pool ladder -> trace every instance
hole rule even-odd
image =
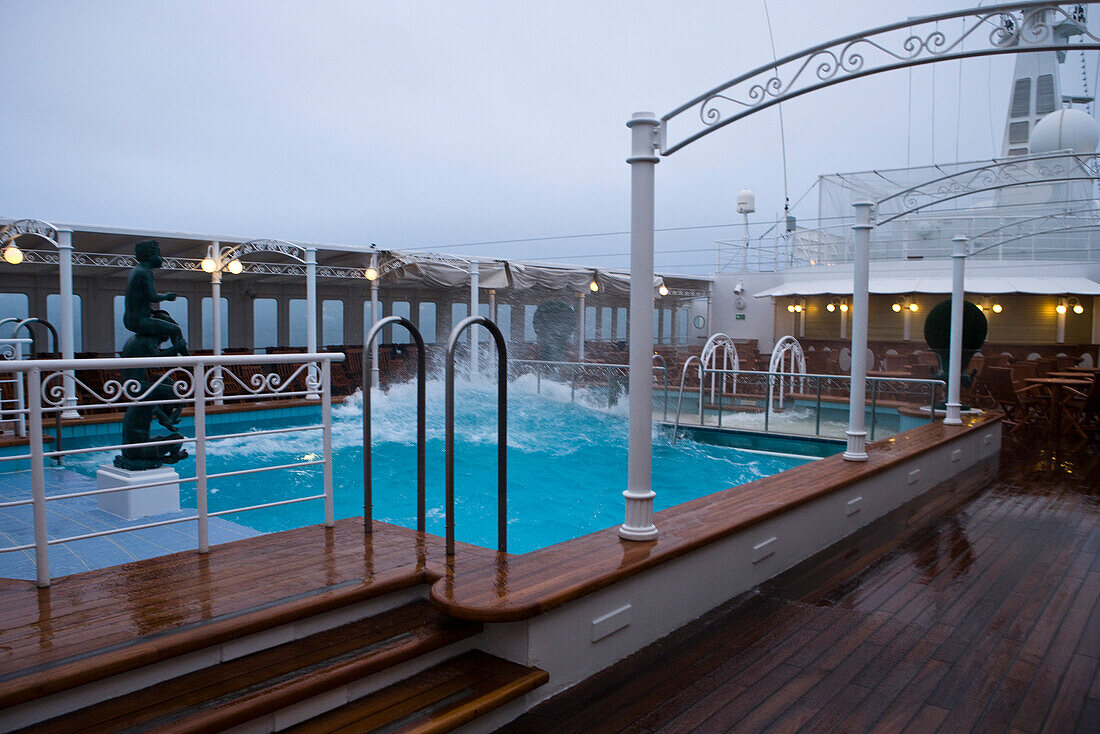
[[[446,556],[453,556],[455,551],[454,526],[455,507],[454,486],[454,358],[459,339],[464,331],[472,325],[481,325],[491,331],[498,353],[498,552],[507,552],[507,357],[504,337],[495,323],[486,317],[471,316],[457,324],[450,335],[446,353],[445,398],[446,548]],[[425,533],[426,523],[425,467],[426,439],[426,364],[423,338],[414,324],[402,316],[389,316],[378,321],[368,333],[363,350],[370,364],[364,364],[362,381],[363,403],[364,530],[371,533],[373,520],[372,514],[371,377],[374,369],[372,344],[383,328],[391,324],[406,327],[417,345],[417,530]],[[478,348],[475,342],[471,348]]]

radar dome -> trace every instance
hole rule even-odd
[[[1083,111],[1072,109],[1062,109],[1051,113],[1042,118],[1035,126],[1030,136],[1029,147],[1032,154],[1048,153],[1061,150],[1071,150],[1077,154],[1090,154],[1096,152],[1100,136],[1100,127],[1095,119]]]

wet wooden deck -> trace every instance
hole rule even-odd
[[[905,507],[749,594],[735,600],[542,705],[502,730],[501,734],[592,732],[786,732],[790,731],[917,732],[1098,732],[1100,723],[1100,450],[1085,448],[1057,453],[1036,446],[1032,443],[1006,441],[997,481],[972,495],[941,493]]]

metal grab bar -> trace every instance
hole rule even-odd
[[[39,324],[45,327],[52,337],[53,352],[61,357],[59,336],[55,327],[47,320],[37,317],[22,318],[10,317],[0,321],[0,325],[13,321],[17,322],[12,331],[12,336],[16,338],[20,329],[25,329],[30,339],[30,360],[39,360],[39,353],[35,331],[29,327],[33,324]],[[62,412],[57,412],[54,417],[55,445],[59,452],[63,450]],[[53,458],[59,467],[62,463],[61,456],[59,455]],[[71,373],[66,377],[66,382],[71,383],[72,377]],[[73,391],[67,388],[66,395],[71,395]]]
[[[764,413],[764,432],[770,431],[771,395],[777,382],[781,383],[785,379],[812,380],[815,385],[816,401],[815,407],[816,415],[815,435],[820,435],[821,391],[822,380],[851,381],[851,375],[808,374],[791,372],[766,372],[739,370],[712,369],[704,367],[697,356],[692,355],[683,363],[672,443],[676,443],[676,432],[680,423],[682,402],[687,368],[693,360],[699,361],[700,391],[700,411],[699,424],[703,426],[702,403],[702,384],[705,374],[717,374],[739,376],[758,376],[766,379],[768,388],[767,401]],[[872,414],[871,423],[872,441],[877,417],[877,396],[879,383],[899,383],[912,386],[916,385],[921,390],[927,389],[930,395],[929,422],[935,421],[935,398],[938,388],[946,388],[946,384],[943,380],[900,377],[893,378],[883,377],[866,377],[872,395],[870,407]],[[719,404],[719,425],[721,425],[721,404]]]
[[[426,362],[423,338],[416,326],[406,318],[398,316],[390,316],[377,321],[366,337],[362,353],[368,356],[368,368],[362,369],[363,420],[364,533],[372,533],[373,527],[372,466],[371,411],[371,378],[374,366],[374,354],[371,348],[374,340],[384,327],[390,324],[397,324],[405,327],[413,337],[417,347],[417,530],[424,533],[426,529],[426,497],[425,466],[426,444]]]
[[[668,412],[669,389],[667,360],[660,354],[654,352],[651,362],[654,360],[660,360],[661,366],[659,367],[663,372],[663,389],[664,393],[663,410],[663,420],[667,422]]]
[[[701,359],[695,355],[691,355],[685,361],[682,367],[677,406],[676,415],[671,443],[675,446],[677,439],[678,429],[680,422],[683,395],[687,370],[690,363],[694,360],[699,363],[699,424],[703,425],[703,367]]]
[[[455,326],[450,336],[446,354],[445,388],[446,392],[445,405],[446,435],[445,456],[446,472],[446,555],[451,558],[455,552],[454,525],[455,502],[454,495],[454,355],[458,340],[465,329],[472,325],[479,324],[485,326],[491,333],[496,343],[498,356],[498,551],[502,553],[507,551],[507,377],[507,361],[505,340],[497,325],[488,318],[480,316],[470,316]]]

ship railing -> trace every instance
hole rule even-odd
[[[5,365],[10,362],[21,361],[25,358],[24,348],[30,346],[34,340],[30,338],[2,338],[0,342],[0,432],[6,433],[10,431],[14,436],[25,437],[27,428],[24,395],[24,381],[21,373],[6,369]]]
[[[607,385],[606,404],[608,408],[615,405],[619,397],[627,393],[629,364],[593,362],[516,359],[510,361],[513,378],[526,373],[534,373],[536,377],[536,392],[541,394],[543,377],[552,381],[570,384],[570,401],[575,402],[578,388],[582,389]],[[669,379],[667,362],[663,356],[655,353],[652,360],[660,363],[653,365],[653,370],[660,373],[663,386],[663,420],[668,420],[669,410]]]
[[[341,353],[191,356],[57,360],[21,360],[3,366],[26,383],[23,407],[14,411],[27,421],[27,451],[0,456],[0,471],[30,472],[30,496],[0,503],[0,511],[11,512],[17,507],[31,506],[33,518],[33,541],[0,547],[0,554],[33,550],[38,586],[50,585],[49,548],[55,545],[180,523],[196,522],[198,552],[209,552],[209,518],[323,499],[325,526],[334,525],[332,451],[331,362],[344,360]],[[137,492],[174,484],[195,486],[195,513],[62,537],[49,537],[47,506],[50,502],[122,492]],[[81,454],[120,451],[127,448],[156,447],[167,453],[183,447],[193,447],[193,475],[130,483],[125,486],[82,491],[62,491],[46,495],[46,460]],[[178,436],[142,442],[121,443],[121,423],[111,423],[106,444],[49,451],[46,447],[43,425],[46,418],[75,407],[66,402],[65,381],[71,379],[79,396],[75,408],[85,416],[84,422],[100,425],[103,413],[112,413],[116,422],[120,412],[138,406],[191,410],[194,422],[194,437]],[[321,467],[321,487],[305,496],[211,511],[207,502],[220,479],[264,472],[302,469]],[[320,432],[318,451],[305,454],[300,461],[258,467],[253,460],[241,468],[218,472],[207,471],[207,448],[214,442],[261,436]],[[304,399],[320,394],[321,423],[228,433],[212,433],[208,421],[208,406],[225,403],[214,410],[238,410],[257,401]],[[144,380],[123,378],[121,370],[147,370]]]

